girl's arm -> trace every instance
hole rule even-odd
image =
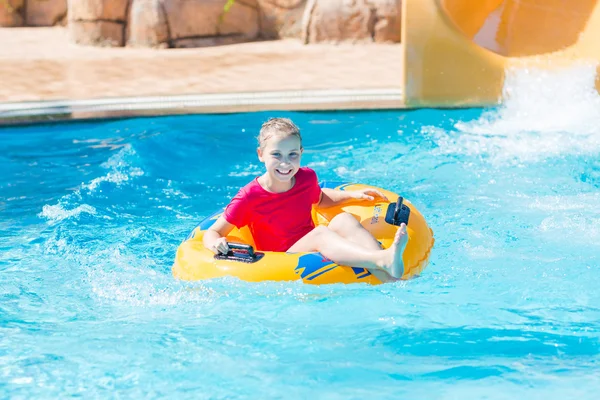
[[[205,233],[203,239],[203,243],[205,247],[215,253],[227,254],[229,248],[227,244],[226,237],[231,231],[235,226],[231,224],[221,215],[217,220]]]
[[[376,198],[379,198],[384,201],[389,201],[386,196],[382,194],[379,190],[368,188],[352,191],[346,191],[324,188],[322,190],[321,199],[318,206],[324,208],[332,207],[350,200],[363,200],[372,201]]]

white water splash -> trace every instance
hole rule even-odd
[[[454,125],[456,132],[449,132],[439,128],[430,126],[422,128],[424,133],[433,137],[439,146],[438,151],[443,154],[462,154],[472,156],[489,157],[494,164],[533,162],[549,157],[573,154],[594,154],[600,152],[600,97],[595,89],[596,65],[581,65],[557,71],[549,71],[537,69],[517,69],[508,71],[504,89],[506,101],[499,109],[488,111],[475,121],[459,122]]]
[[[173,305],[185,303],[207,303],[213,301],[216,296],[215,291],[203,285],[192,287],[180,284],[169,275],[156,272],[156,262],[151,258],[141,258],[128,251],[128,243],[122,243],[94,254],[80,254],[79,261],[83,264],[88,266],[86,273],[94,294],[99,300],[111,302],[125,303],[134,306],[140,306]],[[129,237],[136,236],[141,233],[132,231]]]
[[[81,214],[98,215],[96,208],[86,204],[78,204],[82,199],[82,191],[86,190],[88,194],[93,192],[103,183],[111,183],[118,186],[130,180],[143,175],[144,173],[139,167],[132,166],[128,159],[136,155],[135,151],[128,144],[101,165],[104,168],[110,170],[104,175],[93,179],[87,183],[82,183],[78,189],[60,198],[57,204],[51,205],[44,205],[38,216],[42,218],[46,218],[50,223],[54,223],[73,218],[79,218]],[[111,218],[106,215],[101,218]]]
[[[143,276],[144,269],[139,268],[132,272],[127,273],[121,272],[103,272],[95,268],[88,278],[92,284],[92,291],[96,297],[103,301],[122,303],[140,307],[175,305],[187,303],[209,303],[219,297],[214,290],[202,285],[195,287],[187,287],[178,283],[170,276],[164,275],[160,278]],[[141,281],[140,277],[146,278]],[[152,281],[160,280],[161,282]]]
[[[191,197],[187,195],[183,192],[180,190],[172,188],[172,182],[170,179],[167,183],[167,188],[162,189],[162,191],[166,196],[168,198],[175,197],[173,198],[186,199],[190,199]]]
[[[229,172],[228,175],[230,177],[240,177],[257,176],[261,174],[262,170],[260,166],[255,164],[251,164],[246,166],[236,165],[234,167],[234,171]]]
[[[101,165],[104,168],[109,170],[107,174],[103,176],[94,179],[90,182],[86,184],[82,184],[82,189],[86,189],[92,192],[96,190],[99,185],[105,182],[112,183],[118,186],[136,177],[142,176],[145,173],[140,168],[132,166],[127,159],[136,155],[135,151],[131,147],[130,145],[127,145]]]
[[[57,204],[55,205],[44,205],[40,214],[38,214],[39,216],[47,219],[51,222],[58,222],[70,218],[79,217],[83,213],[92,215],[96,215],[96,209],[90,205],[84,204],[71,209],[65,209],[63,204]]]
[[[600,217],[594,218],[582,213],[583,214],[563,214],[551,216],[546,218],[540,223],[539,228],[540,232],[547,233],[550,238],[557,242],[563,242],[566,238],[572,242],[586,243],[595,248],[600,247],[599,238],[600,240]]]
[[[533,198],[531,203],[529,204],[529,208],[544,211],[551,211],[558,212],[565,211],[588,210],[598,210],[597,204],[600,204],[600,193],[578,193],[570,196],[562,195],[538,197]],[[600,217],[600,209],[598,212]]]

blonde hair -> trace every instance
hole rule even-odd
[[[291,136],[296,136],[300,141],[300,146],[302,149],[302,139],[299,128],[288,118],[271,118],[261,126],[259,136],[257,137],[259,148],[262,149],[265,147],[267,141],[273,137],[281,137],[283,138]]]

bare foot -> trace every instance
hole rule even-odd
[[[406,226],[403,222],[396,232],[394,240],[391,246],[387,249],[383,251],[384,254],[381,265],[382,269],[394,278],[400,279],[404,273],[404,268],[402,256],[408,241]]]

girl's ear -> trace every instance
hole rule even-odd
[[[257,148],[257,153],[259,160],[259,161],[264,162],[262,155],[262,150],[259,146],[259,148]]]

